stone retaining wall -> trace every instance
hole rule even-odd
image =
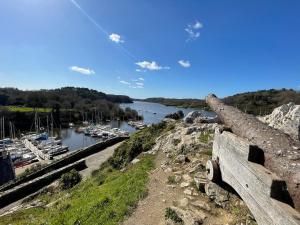
[[[101,142],[100,142],[90,146],[74,152],[61,159],[58,160],[42,168],[41,169],[26,176],[18,179],[14,181],[0,187],[0,193],[4,191],[8,190],[26,182],[27,182],[41,176],[54,170],[56,170],[67,165],[75,162],[81,159],[93,154],[113,145],[126,139],[128,139],[128,137],[117,137]]]
[[[59,178],[63,174],[73,169],[80,170],[86,167],[85,162],[85,160],[81,160],[74,163],[68,165],[57,170],[53,171],[35,179],[25,183],[19,185],[6,191],[1,193],[0,196],[0,208],[2,208],[29,195],[37,191],[43,187],[50,184],[50,183]]]

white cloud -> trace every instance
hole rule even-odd
[[[198,21],[196,21],[196,22],[193,26],[194,29],[199,29],[203,27],[203,24]]]
[[[116,43],[124,43],[124,41],[121,37],[120,35],[113,33],[109,35],[109,39],[112,41]]]
[[[136,85],[140,86],[144,86],[144,83],[140,82],[136,82]]]
[[[138,80],[144,81],[145,79],[141,77],[137,79],[140,79]]]
[[[178,63],[183,67],[187,68],[191,66],[191,64],[188,60],[184,61],[186,60],[179,60]]]
[[[170,69],[169,67],[165,66],[160,66],[154,61],[151,62],[147,61],[142,61],[140,62],[134,63],[144,69],[153,70],[151,71],[155,70]]]
[[[132,82],[130,82],[123,80],[119,80],[119,82],[123,84],[128,86],[130,88],[136,89],[140,89],[144,88],[144,83],[142,82],[138,82],[138,79],[132,79]]]
[[[120,80],[119,82],[126,85],[131,85],[131,83],[123,80]]]
[[[136,69],[136,72],[146,72],[146,70],[138,69]]]
[[[96,73],[92,70],[87,68],[84,68],[76,66],[73,66],[69,68],[71,71],[77,72],[82,74],[89,75],[95,74]]]
[[[196,20],[195,24],[188,24],[186,28],[185,29],[186,32],[188,33],[189,37],[186,41],[195,40],[200,36],[200,32],[196,30],[200,30],[198,29],[203,28],[203,24],[197,21]]]

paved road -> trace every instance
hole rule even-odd
[[[91,172],[97,169],[99,169],[100,165],[110,158],[113,155],[114,151],[122,142],[120,142],[99,152],[89,156],[85,158],[85,160],[87,168],[79,172],[82,175],[84,179],[85,178],[91,175]]]

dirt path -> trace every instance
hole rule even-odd
[[[183,193],[178,189],[180,188],[170,185],[166,185],[168,177],[173,172],[167,172],[165,173],[161,167],[161,164],[164,160],[164,154],[159,150],[156,160],[156,169],[151,172],[150,179],[148,186],[148,196],[144,200],[140,201],[137,208],[134,212],[122,225],[161,225],[165,224],[164,213],[165,215],[165,208],[173,204],[173,200],[174,201],[181,196],[183,197]]]
[[[158,146],[155,161],[156,167],[150,174],[149,182],[147,186],[148,190],[148,196],[139,202],[137,207],[133,213],[120,224],[123,225],[174,225],[173,221],[165,219],[166,209],[169,207],[176,212],[179,217],[183,219],[185,224],[220,225],[253,224],[249,219],[249,211],[241,200],[237,197],[220,188],[218,185],[210,186],[215,195],[219,197],[217,201],[209,198],[206,193],[200,192],[200,186],[196,184],[198,179],[203,180],[205,185],[205,165],[210,156],[207,152],[207,147],[199,142],[198,133],[192,135],[183,127],[177,126],[174,132],[158,140],[156,146]],[[180,145],[184,143],[184,149],[188,150],[183,156]]]

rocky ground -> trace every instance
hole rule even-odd
[[[276,129],[278,129],[291,136],[295,141],[299,141],[300,139],[300,105],[295,105],[294,103],[290,102],[290,103],[282,105],[282,106],[275,108],[271,114],[262,117],[258,117],[261,121]]]
[[[145,154],[157,154],[156,161],[156,169],[151,172],[148,187],[148,196],[143,200],[139,202],[138,206],[131,216],[125,220],[124,225],[173,225],[177,224],[194,225],[200,224],[209,225],[217,225],[256,224],[251,214],[242,200],[225,186],[223,188],[206,180],[205,167],[206,161],[211,158],[213,134],[215,129],[220,125],[213,123],[199,123],[195,122],[191,124],[169,120],[174,129],[163,135],[158,138],[153,149]]]

